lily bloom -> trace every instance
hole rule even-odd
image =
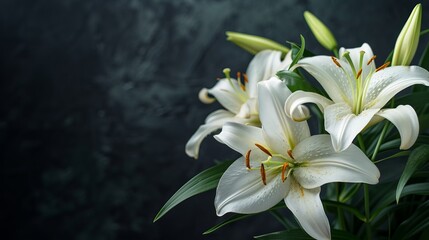
[[[200,92],[199,96],[201,101],[205,103],[210,103],[216,100],[225,108],[215,111],[208,115],[205,120],[205,124],[201,125],[198,129],[188,141],[186,145],[186,152],[188,156],[198,158],[200,145],[204,138],[216,130],[220,129],[226,122],[238,122],[257,126],[260,125],[259,116],[257,109],[257,83],[261,81],[266,80],[275,75],[278,71],[283,70],[288,68],[292,61],[290,52],[286,56],[284,60],[281,60],[282,51],[264,50],[255,55],[248,67],[246,73],[242,77],[245,79],[241,82],[241,74],[237,74],[237,79],[230,78],[229,69],[224,71],[226,78],[220,79],[216,85],[210,89],[203,88]],[[214,98],[209,97],[208,93],[214,97]]]
[[[377,184],[380,175],[379,170],[366,156],[361,150],[354,145],[342,152],[335,152],[332,146],[329,135],[321,135],[311,136],[307,122],[296,122],[287,116],[283,109],[283,104],[291,92],[283,82],[275,78],[266,81],[260,82],[258,91],[260,116],[262,128],[235,123],[228,123],[224,125],[220,134],[214,135],[216,139],[240,153],[243,156],[236,160],[224,173],[219,182],[216,193],[215,204],[217,215],[221,216],[228,212],[247,214],[262,212],[271,208],[283,199],[303,228],[309,235],[317,239],[330,239],[330,228],[328,219],[324,211],[320,196],[321,185],[332,182],[361,182],[371,184]]]
[[[339,52],[340,58],[325,56],[318,56],[301,59],[294,67],[302,67],[316,79],[329,95],[330,99],[314,93],[299,91],[294,92],[285,103],[285,110],[290,117],[297,107],[305,103],[316,103],[324,113],[325,129],[331,136],[333,146],[336,151],[342,151],[348,148],[358,134],[364,129],[384,119],[391,121],[399,131],[401,138],[400,149],[408,149],[414,144],[418,136],[419,130],[418,118],[414,109],[408,105],[401,105],[395,108],[382,109],[390,99],[405,88],[418,84],[429,86],[429,72],[418,66],[398,66],[388,67],[388,62],[376,68],[374,61],[375,57],[369,45],[365,43],[359,48],[347,49],[341,48]]]

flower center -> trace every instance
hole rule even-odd
[[[256,143],[255,142],[255,146],[260,150],[267,155],[267,158],[261,162],[259,166],[251,166],[250,159],[251,154],[252,150],[248,150],[245,156],[245,163],[246,167],[249,171],[254,170],[259,170],[260,172],[262,182],[265,186],[267,183],[267,176],[270,175],[280,176],[283,183],[292,172],[294,168],[298,167],[302,164],[296,162],[292,154],[292,150],[288,150],[287,156],[281,155],[283,154],[278,154],[274,153],[267,148],[260,144]]]
[[[371,70],[363,75],[363,63],[365,52],[360,50],[359,63],[356,67],[350,56],[350,52],[346,51],[341,58],[344,58],[348,64],[351,70],[352,74],[344,69],[335,57],[331,57],[334,64],[340,68],[348,79],[351,88],[353,89],[352,94],[352,103],[350,103],[353,113],[357,115],[362,112],[364,108],[363,104],[365,95],[371,78],[374,73],[384,69],[391,63],[387,62],[375,69],[367,68]],[[373,55],[366,63],[367,66],[371,64],[376,58],[376,55]]]

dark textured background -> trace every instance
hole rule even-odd
[[[212,86],[224,67],[231,67],[233,71],[244,71],[251,56],[225,40],[224,32],[228,30],[244,32],[268,37],[280,42],[288,40],[298,42],[300,32],[306,37],[308,47],[315,52],[327,54],[314,40],[302,16],[303,10],[310,10],[318,16],[332,29],[340,44],[349,47],[359,46],[366,40],[381,58],[386,57],[416,1],[311,1],[295,0],[274,1],[122,0],[27,0],[2,0],[0,4],[0,71],[1,75],[0,96],[1,219],[3,229],[0,234],[2,239],[172,239],[180,237],[187,239],[248,239],[253,235],[281,229],[271,216],[266,214],[229,226],[215,234],[204,237],[200,233],[220,221],[213,208],[214,191],[190,199],[177,207],[158,222],[152,223],[153,217],[166,200],[187,180],[218,160],[236,158],[236,154],[208,137],[202,146],[200,159],[195,161],[185,155],[183,146],[208,113],[217,108],[217,104],[207,106],[197,100],[198,89]],[[424,2],[423,28],[428,28],[429,4]]]

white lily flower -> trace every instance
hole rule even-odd
[[[299,91],[294,92],[286,102],[285,109],[289,116],[302,104],[311,102],[316,104],[324,111],[325,129],[331,136],[333,146],[336,151],[342,151],[348,148],[358,134],[365,128],[385,118],[392,122],[398,128],[401,138],[400,149],[408,149],[415,143],[419,130],[418,119],[414,109],[408,105],[390,109],[381,110],[391,98],[404,89],[415,84],[423,84],[429,87],[429,71],[417,66],[398,66],[388,67],[388,62],[377,68],[374,62],[375,57],[369,45],[365,43],[359,48],[348,49],[340,48],[340,59],[328,56],[318,56],[301,59],[295,66],[303,68],[317,80],[329,95],[330,99],[314,93]]]
[[[200,92],[199,97],[203,103],[211,103],[216,99],[226,110],[218,110],[209,114],[205,121],[205,124],[201,125],[198,129],[188,141],[186,145],[186,153],[191,157],[198,158],[200,145],[204,138],[216,130],[220,129],[226,122],[238,122],[258,126],[260,125],[259,116],[257,109],[257,83],[261,81],[266,80],[275,75],[278,71],[283,70],[288,68],[292,61],[291,56],[291,50],[282,61],[281,59],[282,51],[264,50],[255,55],[248,67],[246,71],[247,75],[243,74],[244,81],[242,82],[239,75],[237,80],[229,77],[229,71],[225,72],[226,78],[219,80],[217,84],[211,89],[203,88]],[[212,95],[215,99],[209,97],[208,94]]]
[[[232,164],[225,172],[221,178],[216,191],[215,204],[217,214],[221,216],[228,212],[247,214],[255,213],[267,210],[283,199],[303,228],[309,235],[317,239],[330,239],[330,225],[319,196],[321,185],[332,182],[360,182],[372,184],[377,184],[380,174],[378,169],[365,155],[361,150],[354,145],[342,152],[335,152],[332,146],[329,135],[321,135],[311,136],[307,122],[296,122],[287,116],[283,109],[283,105],[286,99],[291,93],[285,84],[277,78],[259,83],[259,106],[262,128],[235,123],[227,123],[215,138],[243,155]]]

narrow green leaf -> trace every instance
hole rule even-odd
[[[360,211],[352,206],[347,204],[334,201],[328,200],[324,200],[322,201],[325,206],[329,206],[343,209],[348,211],[353,214],[360,220],[365,221],[365,217],[364,215],[360,213]]]
[[[187,199],[198,194],[202,193],[215,188],[218,184],[219,180],[223,173],[229,166],[233,161],[226,161],[215,166],[205,170],[192,178],[179,189],[165,204],[154,218],[154,222],[158,220],[175,206]]]
[[[401,195],[401,193],[405,185],[417,169],[429,160],[429,145],[423,145],[419,147],[415,149],[414,149],[409,157],[403,172],[399,180],[396,191],[396,201],[399,202],[399,199]]]
[[[320,92],[312,86],[308,81],[295,72],[287,70],[282,70],[284,71],[280,71],[276,74],[279,78],[279,79],[283,80],[291,91],[294,92],[298,90],[300,90],[319,93],[317,92]]]
[[[280,231],[257,236],[253,237],[256,239],[265,240],[312,240],[313,238],[308,235],[304,230],[300,229],[292,229],[290,230]],[[332,230],[331,231],[332,239],[341,240],[353,240],[358,239],[357,237],[348,232],[334,229]]]
[[[204,235],[209,234],[219,229],[224,226],[237,221],[250,217],[256,215],[254,214],[236,214],[231,217],[214,226],[207,230],[203,233]]]
[[[391,159],[405,156],[409,156],[410,155],[410,151],[401,151],[399,152],[398,152],[388,157],[375,161],[374,162],[375,164]]]
[[[427,69],[425,70],[429,70],[429,44],[427,44],[424,51],[423,52],[419,62],[419,66],[422,66],[420,67]]]
[[[401,196],[402,197],[415,194],[416,195],[425,195],[425,196],[429,195],[429,183],[415,183],[417,184],[413,184],[405,186],[402,191]],[[395,201],[396,191],[392,191],[392,192],[385,194],[385,196],[381,199],[377,205],[377,208],[384,208]]]
[[[399,225],[394,234],[394,239],[413,239],[412,237],[421,232],[429,227],[429,201],[426,201],[417,208],[415,212],[406,220]]]
[[[352,198],[357,192],[360,188],[361,187],[361,183],[350,184],[352,185],[349,187],[348,187],[340,193],[340,197],[339,198],[341,202],[346,202]]]
[[[299,48],[299,51],[295,54],[297,55],[293,56],[293,60],[290,66],[289,67],[290,70],[303,56],[305,48],[305,40],[303,36],[301,34],[300,36],[301,42],[301,46],[299,47],[295,45],[297,44],[291,43],[292,47],[292,51],[294,51],[294,48]]]

